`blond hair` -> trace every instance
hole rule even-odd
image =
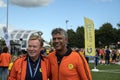
[[[42,40],[41,36],[37,35],[31,35],[28,41],[33,40],[39,40],[39,41],[41,45],[39,46],[43,46],[43,38]]]

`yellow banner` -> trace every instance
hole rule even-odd
[[[84,20],[84,24],[85,38],[85,55],[88,56],[95,56],[95,35],[94,31],[95,33],[94,29],[94,25],[93,21],[85,17]]]

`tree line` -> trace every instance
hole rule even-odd
[[[108,46],[113,45],[116,47],[114,48],[120,48],[120,44],[117,43],[120,42],[120,23],[117,24],[118,28],[117,30],[117,28],[113,28],[113,26],[109,23],[104,23],[99,29],[95,29],[95,46],[100,48],[104,48],[106,46],[110,47]],[[75,32],[73,29],[69,29],[67,30],[68,36],[68,45],[71,47],[84,48],[85,46],[84,31],[84,27],[82,26],[78,26]],[[5,45],[5,42],[3,38],[1,38],[0,41],[0,47],[2,47],[2,45]],[[49,43],[52,47],[52,41],[51,41]],[[45,41],[44,38],[43,41]]]
[[[106,46],[110,47],[108,46],[113,45],[116,47],[114,48],[119,48],[120,46],[120,44],[117,43],[120,42],[120,24],[119,23],[117,24],[118,28],[117,30],[117,28],[113,28],[113,26],[109,23],[104,23],[99,29],[95,29],[95,46],[100,48],[104,48]],[[68,44],[70,47],[74,47],[83,48],[85,47],[85,42],[84,38],[85,40],[84,35],[84,27],[82,26],[78,26],[75,32],[73,29],[69,29],[67,30],[68,36]]]

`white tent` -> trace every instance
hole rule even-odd
[[[43,45],[43,47],[50,47],[50,45],[48,43],[44,42]]]

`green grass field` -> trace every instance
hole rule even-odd
[[[97,67],[97,68],[99,71],[94,72],[96,71],[91,71],[93,80],[120,80],[120,65],[115,64],[105,65],[100,65],[100,63]],[[94,69],[94,64],[89,64],[91,70]]]
[[[115,64],[105,65],[100,65],[100,63],[97,67],[97,69],[100,69],[98,70],[100,71],[96,72],[91,71],[93,80],[120,80],[120,65]],[[89,65],[91,70],[94,69],[94,64],[90,63]],[[0,78],[0,80],[1,80],[1,79]]]

